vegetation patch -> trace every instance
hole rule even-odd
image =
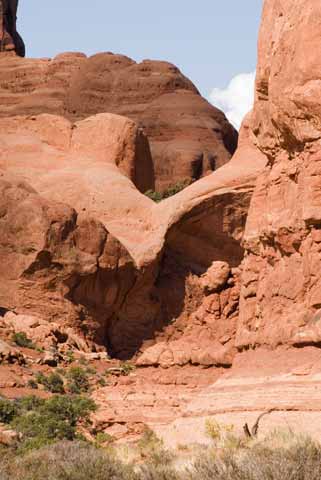
[[[113,438],[105,434],[98,434],[94,443],[80,441],[77,435],[77,425],[88,423],[90,413],[94,408],[94,404],[89,400],[82,397],[55,396],[48,400],[41,400],[31,396],[14,402],[0,400],[2,417],[11,427],[15,427],[24,436],[19,448],[13,449],[9,447],[1,450],[0,480],[170,480],[321,480],[321,445],[310,438],[296,435],[292,432],[275,432],[262,440],[254,439],[247,439],[247,443],[237,442],[233,449],[229,443],[219,443],[229,430],[223,426],[214,429],[210,428],[210,433],[214,431],[213,443],[209,446],[199,445],[196,451],[193,447],[185,446],[181,459],[164,449],[163,443],[151,429],[146,429],[137,447],[141,455],[140,460],[130,455],[126,457],[125,450],[110,445]]]
[[[64,381],[62,377],[57,373],[53,372],[54,373],[51,373],[47,376],[42,373],[38,373],[36,377],[36,379],[37,383],[43,385],[46,391],[53,393],[61,394],[65,393],[64,385]]]
[[[17,332],[12,335],[12,341],[18,346],[22,348],[36,349],[36,345],[34,345],[32,341],[28,338],[24,332]]]
[[[79,424],[87,426],[90,420],[90,413],[96,410],[96,406],[92,399],[79,396],[67,396],[55,395],[48,399],[41,399],[34,396],[24,397],[15,401],[11,401],[6,399],[0,399],[0,418],[1,422],[9,425],[12,429],[21,434],[21,439],[16,446],[19,452],[41,447],[59,440],[73,440],[77,438],[77,428]]]
[[[42,448],[37,451],[30,452],[22,457],[16,457],[15,459],[7,460],[0,465],[0,476],[1,480],[139,480],[132,466],[124,464],[113,455],[101,449],[87,443],[77,441],[73,442],[63,441],[62,442]]]
[[[178,193],[184,189],[192,183],[192,179],[187,179],[185,180],[177,183],[170,186],[162,192],[155,191],[151,190],[146,191],[145,194],[146,196],[155,202],[158,203],[165,199],[170,197]]]
[[[68,371],[66,375],[68,382],[68,389],[70,393],[77,394],[89,392],[90,388],[89,375],[95,373],[87,369],[77,366],[75,367],[71,367]]]

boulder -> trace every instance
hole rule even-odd
[[[217,261],[213,262],[211,266],[201,278],[202,287],[206,293],[212,293],[217,291],[221,289],[225,286],[230,275],[231,270],[229,265],[227,262]]]
[[[3,424],[0,424],[0,444],[3,445],[8,446],[12,446],[16,444],[19,439],[20,438],[18,433],[7,426]]]
[[[13,363],[17,363],[22,366],[25,362],[25,358],[23,354],[16,348],[10,345],[6,342],[2,340],[0,340],[0,363],[7,363],[11,364]]]
[[[166,369],[174,366],[195,365],[200,365],[205,367],[220,366],[228,367],[232,365],[235,352],[232,344],[224,346],[220,344],[213,339],[209,338],[205,339],[195,338],[191,336],[175,341],[163,342],[157,343],[153,346],[146,349],[142,355],[136,360],[136,365],[139,367],[159,366]]]
[[[52,349],[50,350],[45,352],[45,353],[41,360],[41,364],[50,366],[51,367],[56,367],[61,359],[62,359],[57,350]]]

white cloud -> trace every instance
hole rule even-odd
[[[229,121],[238,129],[240,128],[243,117],[252,109],[254,97],[255,71],[251,73],[242,73],[235,76],[230,82],[226,89],[214,88],[211,92],[209,98],[211,102],[225,113]]]

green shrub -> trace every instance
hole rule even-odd
[[[190,179],[186,179],[186,180],[179,182],[170,186],[165,190],[163,194],[163,198],[168,198],[174,195],[175,195],[184,189],[191,184],[191,180]]]
[[[106,382],[105,378],[101,377],[98,379],[98,384],[103,387],[105,387],[107,384],[107,380]]]
[[[115,438],[111,435],[107,433],[103,432],[98,432],[95,438],[95,440],[98,445],[102,445],[107,443],[111,443],[115,441]]]
[[[192,183],[191,179],[187,179],[185,180],[177,183],[170,186],[162,192],[152,191],[154,190],[149,190],[145,192],[145,196],[146,196],[155,202],[158,203],[165,199],[170,197],[178,193],[184,189]]]
[[[12,335],[12,340],[17,346],[26,348],[35,349],[36,347],[33,343],[26,335],[24,332],[17,332]]]
[[[163,199],[164,198],[162,193],[160,192],[155,191],[151,190],[149,190],[145,192],[145,196],[146,196],[152,200],[157,203],[161,202]]]
[[[57,395],[47,399],[41,399],[34,396],[24,397],[15,401],[0,399],[0,421],[4,423],[10,424],[11,428],[22,434],[23,441],[19,449],[23,451],[34,448],[39,448],[54,441],[64,439],[75,440],[77,432],[77,427],[79,423],[86,425],[88,424],[91,412],[95,411],[96,406],[92,399],[78,396],[63,396]]]
[[[17,414],[18,413],[18,409],[15,403],[6,399],[1,398],[0,401],[0,422],[3,423],[10,423]]]
[[[88,424],[90,413],[95,411],[97,407],[95,403],[92,399],[86,397],[80,396],[55,396],[45,401],[46,402],[44,406],[47,412],[50,412],[54,415],[69,422],[74,428],[80,420],[84,423]]]
[[[147,460],[148,465],[159,466],[164,465],[168,466],[172,462],[173,458],[173,454],[168,450],[164,446],[163,441],[157,436],[153,430],[148,427],[146,427],[144,432],[137,445],[140,452],[141,457]]]
[[[75,353],[71,350],[68,350],[66,354],[66,361],[69,363],[73,363],[75,359],[74,354]]]
[[[89,362],[88,363],[88,359],[87,359],[83,356],[82,355],[79,359],[79,364],[81,364],[83,366],[87,366]]]
[[[21,452],[35,448],[39,448],[58,440],[75,440],[77,433],[77,427],[79,423],[84,424],[88,424],[91,412],[95,411],[96,407],[95,403],[90,399],[77,396],[75,397],[57,395],[45,400],[30,396],[18,402],[18,413],[15,414],[11,422],[12,427],[23,436],[23,441],[20,447]]]
[[[66,375],[69,381],[68,386],[69,391],[74,394],[79,394],[84,392],[88,392],[90,388],[89,376],[87,371],[81,367],[73,367],[69,369]]]
[[[30,379],[29,381],[28,379],[27,386],[28,387],[32,389],[38,389],[38,384],[34,379]]]
[[[87,376],[88,375],[95,375],[97,374],[97,370],[93,367],[92,366],[88,366],[86,369]]]
[[[136,367],[132,363],[125,361],[127,362],[122,362],[121,361],[120,368],[122,375],[127,376],[132,372],[135,371]]]
[[[60,394],[64,393],[64,382],[62,377],[57,373],[52,372],[54,373],[51,373],[47,376],[41,373],[37,374],[36,379],[38,383],[44,386],[46,390],[52,393],[56,393]]]
[[[35,396],[36,395],[29,395],[31,396],[27,396],[20,398],[15,402],[17,406],[19,414],[35,410],[39,408],[45,404],[46,400]]]

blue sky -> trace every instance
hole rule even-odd
[[[110,51],[127,55],[139,62],[145,58],[167,60],[177,65],[196,85],[204,96],[208,98],[213,89],[225,89],[233,77],[241,73],[253,72],[255,68],[257,35],[262,7],[262,0],[148,0],[24,0],[20,0],[18,26],[27,46],[27,55],[33,57],[53,56],[63,51],[80,51],[91,54],[101,51]]]

